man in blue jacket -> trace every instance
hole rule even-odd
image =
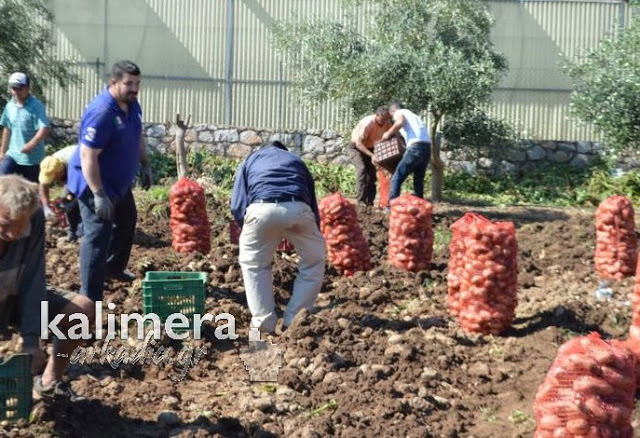
[[[140,87],[140,69],[131,61],[120,61],[113,65],[109,86],[89,103],[83,114],[80,127],[79,146],[69,161],[67,187],[78,199],[84,231],[84,235],[80,248],[81,293],[96,301],[102,300],[104,281],[107,276],[131,282],[134,276],[126,270],[132,246],[137,218],[137,212],[132,189],[139,163],[142,163],[142,186],[147,189],[151,184],[151,174],[146,151],[146,145],[142,137],[142,113],[137,98]]]
[[[289,152],[282,143],[276,141],[267,143],[247,158],[237,169],[231,203],[231,212],[242,229],[239,242],[239,261],[242,270],[248,304],[252,317],[250,326],[266,333],[274,333],[277,320],[273,290],[271,264],[276,248],[284,237],[293,244],[300,258],[299,271],[294,283],[292,295],[284,311],[283,329],[290,325],[299,311],[312,308],[322,285],[325,269],[325,241],[319,229],[320,221],[313,178],[305,164],[298,156]]]

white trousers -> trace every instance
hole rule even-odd
[[[272,261],[276,249],[284,236],[291,242],[300,258],[297,277],[294,282],[292,295],[284,311],[284,326],[290,325],[299,311],[312,308],[321,289],[325,270],[325,241],[316,224],[314,215],[310,207],[303,202],[262,203],[257,201],[247,208],[239,241],[239,260],[242,272],[249,309],[252,315],[250,327],[259,328],[261,332],[272,333],[275,329],[277,318],[275,311],[275,301],[273,292]]]

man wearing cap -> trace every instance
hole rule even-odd
[[[81,293],[95,301],[102,300],[105,277],[131,282],[135,279],[135,275],[126,270],[132,247],[137,219],[137,212],[132,190],[139,162],[142,166],[142,187],[148,189],[152,181],[145,142],[142,136],[142,111],[137,98],[141,83],[139,66],[130,61],[120,61],[113,64],[109,85],[87,105],[81,120],[78,150],[72,155],[68,168],[67,187],[78,199],[84,234],[80,248],[80,261]]]
[[[52,214],[50,196],[50,188],[53,183],[58,182],[66,184],[67,178],[67,170],[68,164],[72,155],[77,149],[77,145],[72,145],[63,148],[57,151],[53,154],[44,158],[40,165],[39,182],[39,189],[40,197],[46,217]],[[67,233],[69,240],[74,241],[78,239],[78,228],[80,221],[80,214],[77,200],[73,194],[69,192],[65,187],[65,192],[62,197],[62,205],[58,206],[63,209],[69,227]]]
[[[11,74],[8,82],[11,90],[12,98],[7,104],[0,118],[0,123],[3,127],[3,133],[0,145],[0,175],[16,173],[33,182],[38,182],[39,166],[45,155],[44,141],[50,130],[50,124],[45,111],[44,105],[36,98],[30,94],[30,81],[26,74],[19,72]]]
[[[325,269],[325,241],[319,230],[320,221],[313,178],[303,161],[278,141],[267,143],[260,149],[249,156],[239,167],[236,173],[231,202],[231,212],[242,230],[239,241],[239,261],[242,271],[249,310],[252,315],[250,326],[262,332],[274,333],[277,320],[273,290],[271,266],[273,255],[279,243],[285,238],[293,244],[300,258],[297,275],[294,282],[292,295],[284,311],[283,328],[289,326],[299,311],[312,307],[322,286]]]

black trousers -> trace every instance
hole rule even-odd
[[[370,157],[357,149],[354,143],[351,143],[348,148],[348,155],[354,165],[356,172],[356,197],[358,202],[368,205],[373,205],[376,194],[376,169],[372,162]]]

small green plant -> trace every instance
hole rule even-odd
[[[149,162],[153,175],[154,181],[161,184],[165,182],[169,179],[175,179],[177,176],[176,160],[174,155],[161,153],[149,153],[148,156]]]
[[[335,410],[338,408],[338,404],[336,400],[331,398],[328,402],[309,412],[309,416],[313,417],[314,416],[320,415],[322,413],[327,410]]]
[[[166,186],[152,186],[146,193],[146,197],[151,200],[159,202],[168,202],[170,195],[170,188]]]
[[[510,414],[509,419],[512,423],[516,425],[525,423],[526,422],[530,419],[529,416],[525,413],[519,410],[515,410]]]
[[[496,415],[499,410],[500,406],[498,405],[486,405],[480,407],[480,412],[482,413],[484,420],[490,423],[491,423],[495,422],[497,418]]]
[[[272,394],[276,392],[277,386],[278,385],[270,384],[263,384],[260,389],[268,393]]]
[[[434,232],[434,239],[433,246],[434,254],[439,254],[445,251],[448,246],[451,239],[452,233],[449,229],[445,230],[441,228],[436,228]]]

